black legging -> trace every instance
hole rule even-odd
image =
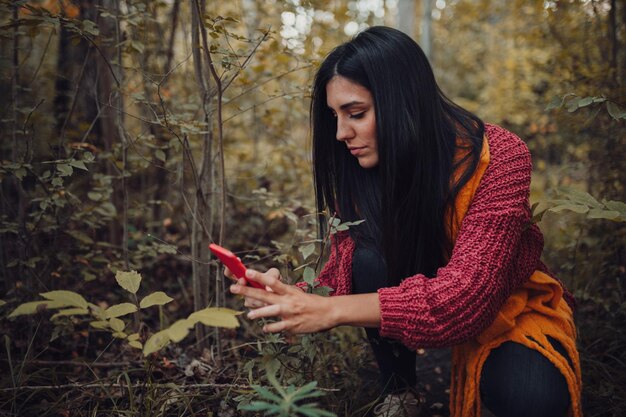
[[[564,416],[570,403],[570,398],[565,378],[551,362],[538,352],[520,344],[512,342],[507,342],[492,351],[485,362],[481,376],[480,387],[481,400],[486,407],[498,417],[515,417],[519,416],[548,417]],[[416,382],[416,353],[399,342],[379,336],[378,329],[366,328],[366,333],[380,370],[380,381],[386,394],[415,387]],[[352,267],[353,279],[353,293],[372,293],[383,287],[388,286],[386,268],[382,259],[375,250],[357,244],[354,254]],[[564,348],[556,340],[549,338],[550,342],[558,352],[571,362]]]

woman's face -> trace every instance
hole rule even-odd
[[[372,168],[378,165],[378,151],[377,147],[375,111],[372,95],[368,89],[341,76],[335,76],[326,84],[327,104],[337,119],[337,132],[336,139],[345,143],[349,151],[358,161],[362,168]]]

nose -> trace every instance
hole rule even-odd
[[[344,141],[349,139],[354,136],[354,131],[350,125],[347,121],[343,121],[341,117],[337,117],[337,128],[336,139],[339,141]]]

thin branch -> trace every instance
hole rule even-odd
[[[206,57],[211,74],[216,84],[217,96],[217,103],[218,143],[220,159],[221,195],[220,220],[220,227],[218,237],[218,244],[222,245],[225,232],[226,200],[225,195],[226,191],[225,174],[225,167],[223,139],[222,102],[223,94],[222,81],[217,73],[209,50],[206,31],[202,23],[201,18],[202,14],[198,0],[194,0],[194,5],[197,12],[199,28],[202,38],[204,52]]]
[[[152,388],[173,389],[172,383],[144,383],[146,382],[129,385],[121,383],[93,383],[87,384],[79,383],[75,383],[55,385],[25,386],[6,388],[0,389],[0,392],[29,391],[38,390],[75,389],[94,389],[117,388],[126,389],[130,387],[134,389],[139,388]],[[177,385],[174,387],[178,390],[209,389],[222,389],[226,388],[231,389],[252,390],[253,386],[240,384],[212,383],[205,383],[203,384],[191,384]],[[315,389],[326,392],[337,392],[342,391],[339,389],[318,387]],[[286,389],[288,387],[282,387]]]

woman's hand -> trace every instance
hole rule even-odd
[[[248,297],[244,297],[244,306],[251,309],[254,309],[268,305],[255,299]],[[232,280],[237,282],[238,285],[244,286],[248,286],[246,279],[242,278],[238,278],[234,276],[227,266],[224,269],[224,275]],[[277,275],[279,280],[283,280],[279,272],[276,268],[272,268],[266,272],[274,274],[272,275]],[[272,290],[268,287],[266,287],[266,290],[271,292]]]
[[[260,283],[266,286],[267,291],[245,285],[245,280],[241,279],[235,284],[230,287],[231,293],[244,296],[246,300],[246,306],[254,306],[254,310],[248,313],[248,318],[252,319],[278,317],[282,321],[266,324],[263,329],[266,332],[310,333],[325,330],[335,326],[332,307],[332,302],[330,298],[306,293],[296,286],[281,283],[279,271],[273,268],[264,273],[253,270],[247,269],[246,278]]]

